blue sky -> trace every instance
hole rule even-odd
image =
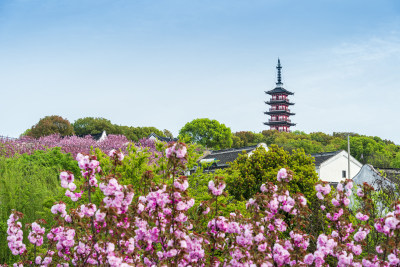
[[[160,129],[168,129],[176,135],[184,124],[196,118],[214,118],[236,131],[247,130],[258,132],[268,128],[262,124],[269,118],[262,113],[268,108],[264,103],[268,98],[264,91],[272,89],[276,81],[276,60],[281,58],[284,86],[296,94],[291,98],[296,104],[292,109],[296,114],[292,120],[298,124],[292,129],[308,132],[321,131],[327,133],[338,131],[351,131],[393,140],[400,145],[399,102],[400,84],[400,1],[335,1],[331,0],[307,1],[271,1],[165,0],[120,1],[116,0],[0,0],[0,87],[3,100],[0,106],[0,135],[17,136],[47,115],[59,115],[71,121],[87,116],[104,117],[117,124],[133,126],[154,126]]]

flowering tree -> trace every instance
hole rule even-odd
[[[47,116],[39,120],[39,122],[33,126],[29,132],[29,135],[35,138],[37,138],[54,134],[59,134],[63,136],[66,136],[74,134],[74,130],[73,127],[68,120],[56,115],[51,115],[53,116]]]
[[[126,137],[121,135],[108,135],[105,140],[98,142],[90,136],[83,137],[71,136],[62,137],[58,134],[54,134],[47,136],[41,137],[38,139],[33,139],[29,137],[23,137],[19,139],[12,140],[0,139],[0,155],[8,157],[12,157],[16,154],[23,154],[25,153],[30,154],[37,150],[45,150],[54,147],[61,147],[62,151],[66,153],[71,153],[74,158],[79,153],[84,153],[89,154],[92,149],[98,148],[107,153],[113,149],[120,149],[124,151],[130,143]]]
[[[43,227],[43,220],[27,225],[29,246],[23,242],[23,228],[19,220],[23,215],[15,211],[8,220],[8,243],[13,255],[21,255],[21,261],[15,265],[30,264],[44,266],[86,266],[90,265],[115,266],[301,266],[399,266],[400,202],[394,203],[393,210],[381,218],[375,218],[371,227],[371,215],[368,210],[359,210],[351,222],[350,197],[353,193],[353,183],[348,179],[333,192],[328,184],[318,183],[315,187],[321,211],[329,226],[317,236],[311,236],[304,231],[309,211],[306,198],[300,193],[290,194],[288,189],[293,173],[285,169],[279,170],[276,184],[270,183],[262,184],[259,192],[249,199],[246,206],[250,216],[244,216],[237,212],[225,217],[219,213],[220,197],[224,195],[225,183],[222,176],[209,181],[208,187],[211,199],[203,203],[199,211],[208,219],[207,230],[200,233],[193,231],[195,223],[186,215],[195,202],[187,193],[189,184],[186,176],[182,175],[186,167],[187,149],[183,143],[170,143],[165,151],[167,163],[163,181],[148,183],[144,195],[134,198],[135,193],[131,185],[121,185],[116,170],[104,175],[96,156],[79,154],[76,158],[84,180],[78,188],[72,173],[63,170],[60,175],[61,186],[66,189],[66,194],[73,201],[81,201],[81,205],[70,210],[64,202],[55,203],[51,210],[55,215],[56,225],[46,231]],[[115,170],[119,164],[126,164],[124,153],[113,150],[108,153]],[[371,203],[369,196],[372,188],[365,184],[356,193],[368,207]],[[372,252],[366,249],[372,232],[379,237]],[[99,190],[104,196],[99,206],[93,203],[92,195]],[[47,247],[44,253],[36,253],[43,244]],[[317,240],[315,249],[309,245],[312,238]],[[27,253],[30,246],[34,251]]]

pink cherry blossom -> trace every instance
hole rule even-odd
[[[368,215],[365,215],[360,212],[359,211],[356,215],[356,218],[362,221],[366,221],[370,218],[369,217]]]

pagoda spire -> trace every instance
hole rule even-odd
[[[276,67],[278,71],[277,74],[277,83],[275,84],[279,85],[282,85],[281,78],[281,70],[282,68],[280,63],[280,59],[278,57],[278,63],[277,67]]]
[[[263,124],[270,126],[270,130],[276,130],[286,132],[290,132],[290,127],[296,125],[296,123],[292,123],[291,116],[296,115],[288,107],[295,104],[289,100],[288,96],[293,95],[294,93],[283,88],[281,76],[281,70],[282,68],[279,57],[278,59],[277,70],[277,79],[276,86],[274,89],[264,92],[267,94],[271,95],[271,100],[264,102],[270,106],[270,109],[263,113],[270,116],[268,121]]]

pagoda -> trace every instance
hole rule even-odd
[[[264,124],[270,126],[270,130],[277,130],[281,132],[290,132],[290,127],[297,125],[291,122],[290,116],[295,114],[290,111],[289,106],[295,103],[290,102],[288,98],[289,95],[295,94],[283,88],[283,84],[281,81],[281,70],[282,68],[278,57],[277,74],[277,80],[276,87],[270,91],[266,91],[265,93],[271,95],[271,100],[264,102],[270,106],[269,110],[263,113],[271,116],[267,123],[266,121]]]

